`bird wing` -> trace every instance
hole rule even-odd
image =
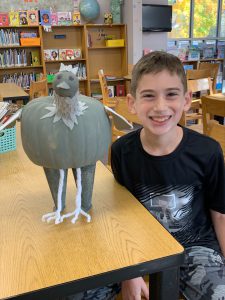
[[[107,106],[104,106],[106,111],[112,115],[114,124],[115,126],[118,130],[126,130],[133,129],[133,125],[132,124],[128,122],[128,120],[121,115],[114,111],[114,110]]]

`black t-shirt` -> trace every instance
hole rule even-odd
[[[179,145],[171,154],[162,156],[153,156],[149,154],[143,149],[140,138],[140,133],[141,129],[128,134],[118,139],[112,146],[111,156],[112,170],[117,181],[128,189],[158,220],[184,247],[196,246],[199,245],[211,248],[219,251],[219,245],[212,224],[210,213],[210,209],[217,211],[221,213],[225,213],[225,172],[223,156],[220,145],[214,140],[189,129],[183,128],[184,133],[183,138]]]

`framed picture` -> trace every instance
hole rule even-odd
[[[113,98],[114,96],[114,86],[108,86],[108,92],[109,98]]]

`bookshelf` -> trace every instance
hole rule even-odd
[[[2,82],[4,74],[11,75],[22,72],[26,74],[37,74],[41,73],[48,78],[53,78],[52,74],[57,73],[62,62],[66,66],[71,65],[77,67],[83,68],[83,72],[80,78],[80,93],[91,96],[97,93],[101,94],[100,84],[98,78],[98,70],[103,69],[109,80],[108,85],[113,86],[121,85],[125,87],[125,81],[124,76],[127,75],[127,37],[125,24],[87,24],[83,25],[52,26],[50,31],[45,31],[43,26],[39,25],[40,26],[3,27],[3,30],[12,29],[20,34],[22,31],[31,32],[35,31],[40,39],[40,46],[23,46],[19,45],[13,46],[9,45],[5,46],[0,46],[0,53],[7,49],[22,49],[26,52],[27,62],[27,66],[13,66],[0,68],[0,82]],[[68,57],[59,57],[59,53],[67,49],[73,49],[80,50],[81,56],[68,59]],[[40,59],[40,64],[31,65],[31,51],[38,51]],[[124,41],[124,45],[106,46],[106,38],[112,38],[116,40]],[[50,50],[54,51],[54,49],[58,51],[58,55],[57,60],[46,58],[46,53]],[[49,79],[49,86],[51,89],[51,79]],[[29,86],[24,86],[25,89],[29,89]]]
[[[5,77],[12,78],[16,78],[18,85],[22,86],[25,89],[29,89],[29,84],[30,80],[34,80],[39,77],[44,73],[44,68],[42,56],[42,34],[40,26],[19,26],[15,27],[11,26],[5,26],[1,27],[0,38],[0,82],[3,82]],[[37,37],[32,40],[36,42],[35,43],[31,41],[27,43],[23,43],[20,38],[22,33],[35,34]]]
[[[66,26],[52,26],[52,32],[45,32],[42,26],[43,47],[44,67],[44,72],[46,75],[53,74],[58,72],[62,62],[66,66],[71,65],[79,71],[77,74],[80,80],[80,92],[86,95],[90,93],[89,90],[87,68],[87,57],[85,31],[85,25],[70,25]],[[75,49],[80,51],[80,57],[76,57],[69,54],[71,53],[71,49]],[[51,54],[54,49],[58,52],[58,56],[56,60],[52,60]],[[45,53],[48,54],[48,50],[50,50],[49,57],[50,58],[46,57]],[[63,53],[65,53],[65,58],[63,54]]]
[[[88,24],[84,27],[86,27],[87,42],[87,50],[89,78],[90,92],[92,96],[101,92],[100,86],[98,78],[98,70],[103,68],[104,74],[108,77],[108,86],[114,86],[121,85],[125,86],[124,76],[127,75],[127,42],[126,25],[122,24],[115,24],[109,25],[105,24],[101,25],[97,24]],[[112,38],[118,40],[124,40],[124,45],[116,45],[110,47],[106,46],[106,38]]]

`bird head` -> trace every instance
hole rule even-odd
[[[69,97],[71,98],[75,96],[79,88],[79,81],[78,79],[72,72],[68,71],[62,71],[57,73],[53,82],[53,88],[56,94],[62,97]]]

